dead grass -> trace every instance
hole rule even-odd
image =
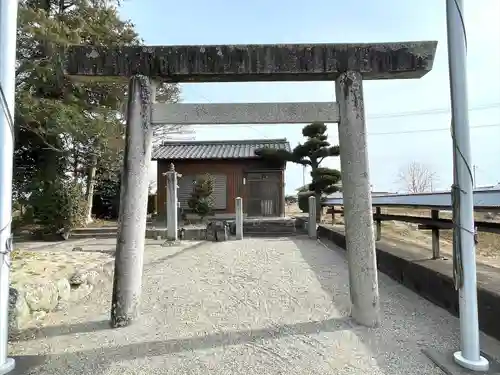
[[[49,280],[56,281],[63,278],[69,279],[76,271],[82,271],[86,269],[91,269],[109,262],[113,259],[112,255],[100,252],[58,251],[28,251],[16,249],[12,252],[10,281],[13,286],[19,285],[43,283]]]
[[[425,254],[430,256],[432,249],[431,232],[426,230],[418,230],[416,224],[392,221],[382,222],[382,240],[394,245],[401,244],[401,242],[420,247]],[[479,242],[476,248],[478,262],[500,268],[500,235],[492,233],[479,232],[478,236]],[[430,217],[430,210],[426,209],[396,208],[382,208],[382,213],[387,214],[413,216]],[[440,230],[440,251],[443,256],[451,257],[452,253],[452,230]],[[495,214],[480,212],[475,212],[476,221],[500,222],[500,214]],[[335,221],[336,222],[332,223],[331,215],[324,214],[321,222],[325,224],[343,225],[343,219],[340,214],[336,214]],[[303,214],[295,204],[295,207],[288,207],[287,214],[291,215],[298,214]],[[439,218],[446,218],[451,219],[451,212],[442,211]]]

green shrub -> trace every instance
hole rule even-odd
[[[307,192],[302,192],[298,194],[298,205],[300,210],[305,213],[308,213],[308,207],[309,203],[308,200],[310,196],[314,196],[314,192],[309,191]]]
[[[57,180],[50,182],[41,182],[38,186],[32,193],[30,197],[30,205],[32,209],[31,215],[34,223],[41,226],[43,233],[56,233],[62,229],[68,231],[84,223],[86,216],[86,210],[87,202],[84,195],[82,184],[71,181]]]
[[[195,213],[199,215],[201,219],[202,219],[212,213],[214,204],[212,195],[214,187],[214,180],[212,176],[208,174],[206,174],[198,178],[197,179],[193,188],[190,199],[188,201],[188,205],[191,210]]]

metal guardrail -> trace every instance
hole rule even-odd
[[[451,210],[451,192],[440,192],[436,193],[404,194],[379,195],[371,197],[373,206],[393,206],[438,209],[441,210]],[[474,191],[474,209],[477,211],[500,211],[500,188],[494,190]],[[343,206],[343,198],[327,198],[322,202],[323,206]]]
[[[455,227],[451,219],[439,218],[439,211],[451,210],[451,196],[450,192],[441,192],[439,193],[388,195],[376,196],[372,196],[372,204],[375,209],[373,218],[376,225],[376,237],[377,241],[381,239],[382,221],[398,221],[418,224],[419,230],[431,230],[432,234],[432,241],[433,259],[440,259],[439,240],[439,229],[452,229]],[[500,190],[474,191],[474,207],[475,211],[500,212]],[[416,209],[430,209],[431,217],[388,214],[383,214],[380,207],[404,207]],[[500,222],[475,221],[476,231],[494,233],[500,234]],[[322,203],[323,206],[331,207],[332,221],[333,221],[336,213],[343,213],[343,210],[336,210],[334,206],[343,206],[343,198],[327,198]]]

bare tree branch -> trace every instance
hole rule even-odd
[[[162,125],[160,126],[156,126],[153,131],[153,146],[155,147],[161,145],[164,141],[181,140],[191,140],[195,139],[195,133],[193,127],[184,125]]]
[[[412,162],[405,167],[401,168],[398,174],[398,182],[404,190],[411,194],[429,192],[433,191],[436,178],[436,174],[431,170],[431,168],[423,164],[416,162]]]

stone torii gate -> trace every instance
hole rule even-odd
[[[195,46],[114,47],[73,46],[66,51],[66,74],[73,76],[91,76],[95,79],[114,77],[130,77],[126,145],[120,209],[120,222],[115,267],[113,304],[111,318],[114,327],[130,324],[137,316],[141,290],[147,199],[147,167],[151,157],[151,127],[158,124],[198,124],[305,123],[314,121],[339,122],[339,139],[344,203],[352,317],[361,325],[376,326],[380,323],[380,312],[369,173],[362,80],[420,78],[432,69],[437,41],[374,44],[245,45]],[[150,79],[182,83],[197,82],[314,81],[336,81],[336,103],[213,104],[160,104],[154,102]]]

